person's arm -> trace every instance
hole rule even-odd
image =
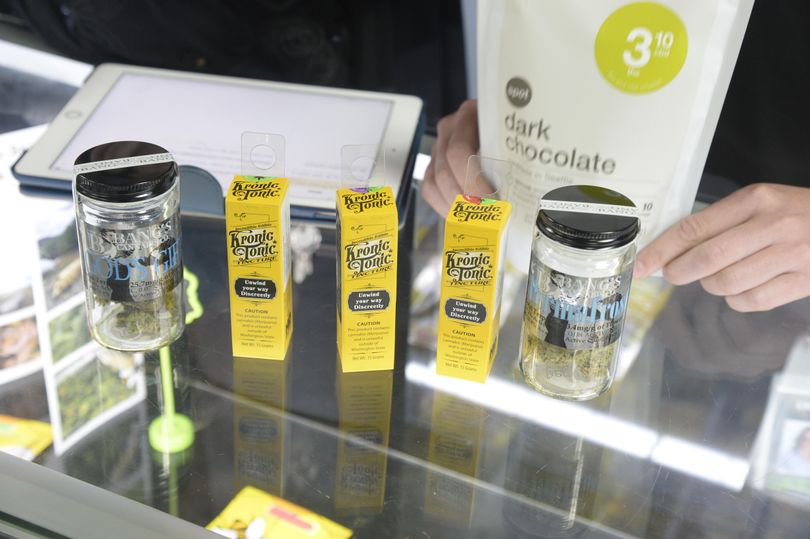
[[[636,261],[635,276],[644,277],[662,269],[664,277],[673,284],[680,285],[698,281],[708,293],[724,297],[731,308],[743,312],[768,310],[792,301],[810,296],[810,188],[764,183],[745,187],[704,209],[679,221],[641,251]]]

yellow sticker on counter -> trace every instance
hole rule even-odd
[[[244,539],[347,539],[353,535],[351,530],[306,509],[252,487],[244,487],[230,503],[206,528],[226,537]]]
[[[51,445],[53,439],[52,430],[50,424],[44,422],[13,417],[0,414],[0,451],[31,461]]]

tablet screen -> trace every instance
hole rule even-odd
[[[52,165],[51,169],[70,173],[76,156],[92,146],[113,140],[144,140],[163,146],[171,152],[179,164],[195,165],[212,173],[226,190],[235,173],[241,169],[241,136],[243,132],[253,132],[282,134],[286,139],[286,176],[294,180],[290,194],[294,204],[322,207],[334,207],[334,190],[339,186],[341,147],[350,144],[378,144],[382,141],[392,107],[392,101],[272,89],[245,85],[125,73],[117,81]]]

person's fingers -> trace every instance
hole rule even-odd
[[[435,179],[435,175],[433,171],[433,160],[431,162],[426,170],[424,181],[422,182],[421,189],[422,196],[429,205],[440,215],[446,215],[449,210],[450,206],[446,201],[436,186]]]
[[[470,156],[477,154],[480,146],[479,140],[477,104],[476,100],[466,100],[459,108],[455,115],[455,122],[447,144],[446,152],[448,165],[461,192],[465,192],[468,164]],[[469,194],[478,194],[473,192]]]
[[[716,273],[700,280],[701,284],[708,293],[719,296],[731,296],[741,294],[765,283],[787,271],[801,269],[794,264],[789,263],[794,246],[781,244],[768,247],[723,269]]]
[[[766,311],[787,303],[797,300],[810,295],[810,281],[805,274],[794,272],[782,274],[755,288],[739,294],[726,297],[726,301],[732,309],[742,312]]]
[[[726,230],[745,222],[759,209],[772,203],[773,193],[767,186],[755,185],[742,189],[702,210],[677,222],[640,252],[636,260],[635,276],[644,277],[657,271],[688,250]]]
[[[776,239],[773,227],[772,219],[766,217],[751,219],[719,234],[690,249],[665,265],[663,269],[664,277],[671,283],[677,285],[687,284],[713,275],[730,266],[772,245]]]
[[[432,151],[432,157],[431,162],[435,163],[434,168],[434,172],[435,184],[448,206],[452,204],[452,202],[461,191],[458,183],[454,176],[447,159],[447,148],[448,142],[455,124],[455,120],[456,114],[452,114],[441,119],[437,126],[438,135]]]

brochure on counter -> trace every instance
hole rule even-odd
[[[3,205],[0,215],[0,226],[15,233],[6,235],[6,246],[20,257],[21,263],[5,266],[0,277],[0,384],[8,384],[43,369],[55,452],[59,455],[90,433],[146,397],[142,354],[122,353],[104,349],[92,341],[87,328],[81,273],[72,200],[66,199],[45,199],[22,196],[19,192],[19,185],[11,176],[10,167],[22,150],[35,141],[44,130],[44,125],[0,135],[0,199]],[[50,215],[47,220],[33,218],[44,214]]]

